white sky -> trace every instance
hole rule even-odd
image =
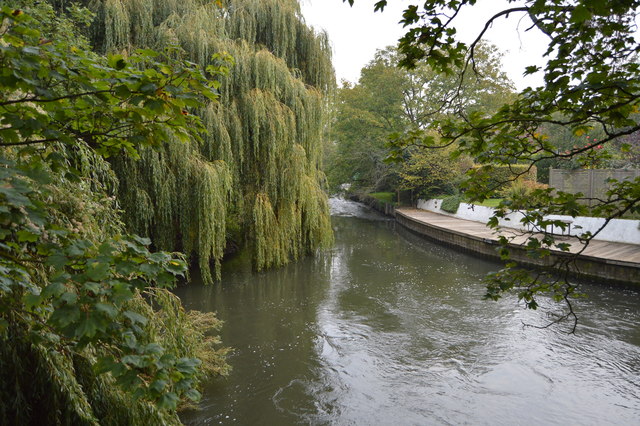
[[[407,4],[421,4],[416,0],[391,0],[383,12],[373,13],[374,0],[356,0],[352,8],[341,0],[301,0],[303,14],[307,23],[319,29],[327,30],[333,46],[334,54],[333,58],[338,80],[344,79],[357,83],[361,70],[373,57],[376,49],[396,44],[404,32],[402,25],[398,23]],[[503,69],[520,90],[528,86],[537,86],[543,83],[540,73],[526,78],[522,77],[525,67],[529,65],[545,65],[542,56],[546,48],[546,37],[536,30],[525,31],[531,24],[529,18],[520,19],[523,14],[515,14],[506,19],[501,17],[484,37],[497,46],[505,55],[503,59]],[[479,0],[475,6],[463,8],[469,10],[455,18],[458,34],[462,41],[471,42],[482,28],[487,19],[507,5],[506,0]],[[510,7],[518,6],[512,3]]]

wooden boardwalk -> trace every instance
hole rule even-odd
[[[502,228],[498,231],[489,228],[483,223],[466,220],[414,208],[397,208],[396,215],[398,222],[407,227],[430,238],[482,254],[497,257],[495,250],[498,244],[498,238],[500,234],[513,238],[510,248],[519,248],[524,252],[524,245],[529,235],[512,228]],[[583,262],[592,263],[583,269],[588,270],[587,275],[616,280],[640,283],[640,245],[593,240],[577,257]],[[570,253],[578,253],[583,247],[576,237],[556,236],[557,241],[570,244]],[[625,268],[624,275],[618,275],[607,270],[616,269],[616,265]],[[568,254],[558,249],[553,249],[553,254],[557,256],[567,256]],[[526,262],[523,256],[522,261]]]

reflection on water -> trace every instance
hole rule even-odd
[[[297,424],[380,425],[399,424],[638,424],[640,420],[640,337],[638,292],[585,285],[589,298],[578,303],[581,324],[577,335],[568,335],[563,328],[539,329],[522,327],[522,323],[544,324],[547,320],[543,312],[525,311],[511,299],[494,302],[483,301],[482,276],[498,265],[426,242],[356,203],[333,199],[331,204],[337,243],[331,251],[275,271],[253,275],[248,268],[226,272],[224,282],[211,288],[193,284],[177,291],[188,308],[216,311],[225,322],[222,338],[235,349],[229,360],[234,369],[229,378],[212,380],[205,389],[201,410],[185,413],[182,420],[190,424],[292,425]]]

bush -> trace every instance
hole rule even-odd
[[[537,182],[537,167],[524,164],[498,165],[488,165],[482,165],[474,167],[471,172],[474,184],[498,194],[503,195],[504,191],[508,190],[513,182],[520,181]]]
[[[451,195],[453,196],[445,197],[442,202],[441,209],[447,212],[455,214],[457,211],[461,202],[461,198],[460,195]]]
[[[512,182],[510,186],[503,191],[505,198],[514,199],[522,199],[528,197],[532,194],[534,190],[539,189],[544,189],[548,188],[548,185],[532,181],[526,180],[517,180]]]
[[[395,201],[396,195],[396,194],[392,192],[376,192],[372,193],[367,194],[377,200],[381,202],[391,204],[395,204],[396,200]]]
[[[411,190],[418,197],[427,199],[432,198],[437,194],[453,194],[458,191],[457,184],[460,174],[458,170],[458,164],[450,158],[448,151],[442,150],[418,151],[412,153],[410,158],[402,165],[399,175],[400,179],[399,184],[399,188],[403,190]]]

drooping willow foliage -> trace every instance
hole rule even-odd
[[[175,411],[162,410],[149,401],[132,399],[131,394],[124,393],[111,375],[97,374],[94,367],[96,360],[105,352],[99,347],[88,347],[78,354],[66,354],[45,344],[34,343],[28,331],[15,326],[8,330],[7,338],[0,347],[0,396],[3,402],[0,406],[0,424],[62,424],[85,425],[176,425],[181,423]],[[217,329],[222,325],[213,313],[185,312],[178,298],[169,291],[162,289],[150,289],[145,298],[139,296],[131,302],[129,308],[152,319],[145,326],[149,342],[155,342],[184,356],[197,356],[204,360],[203,374],[226,374],[229,368],[224,359],[227,349],[214,348],[219,342],[216,337],[206,335],[199,330]],[[152,310],[149,300],[154,303],[158,310]]]
[[[205,283],[220,277],[220,263],[228,240],[230,223],[252,253],[256,270],[277,266],[314,251],[331,240],[327,200],[323,190],[324,176],[320,170],[321,148],[327,95],[332,91],[335,81],[327,38],[305,26],[297,0],[235,0],[213,2],[201,0],[91,0],[86,4],[98,14],[89,34],[95,48],[102,52],[130,53],[134,48],[147,47],[160,50],[170,45],[178,45],[190,60],[204,67],[211,64],[213,54],[227,52],[235,59],[229,74],[222,82],[220,101],[198,111],[188,111],[201,116],[209,132],[202,144],[167,144],[160,150],[144,152],[140,161],[114,159],[113,164],[120,181],[119,198],[127,222],[133,231],[149,236],[160,249],[182,251],[198,261]]]
[[[29,324],[20,312],[4,313],[3,320],[7,323],[0,338],[0,424],[148,425],[166,425],[181,424],[175,410],[166,410],[147,400],[134,398],[119,387],[112,375],[97,372],[95,366],[98,359],[113,350],[109,345],[90,345],[70,352],[64,340],[52,346],[51,340],[40,337],[42,324]],[[224,359],[228,349],[219,347],[219,337],[209,333],[219,329],[222,324],[213,313],[184,310],[178,297],[167,289],[150,287],[143,292],[136,292],[127,303],[128,311],[149,320],[142,323],[137,342],[143,345],[158,345],[178,357],[196,357],[204,362],[201,366],[202,375],[224,375],[230,370]],[[69,180],[58,173],[47,187],[48,198],[42,201],[52,205],[48,213],[58,226],[72,230],[86,241],[102,241],[108,237],[122,232],[123,226],[119,220],[113,198],[107,195],[108,189],[105,184],[113,184],[113,174],[107,162],[79,143],[72,151],[56,145],[56,150],[85,176],[79,180]],[[46,288],[49,272],[44,265],[34,265],[33,274],[43,281],[42,286]],[[5,148],[2,157],[13,159],[15,152]]]

